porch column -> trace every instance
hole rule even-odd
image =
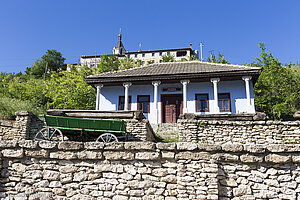
[[[124,88],[125,86],[125,93],[124,97],[125,95],[124,110],[127,111],[128,111],[129,106],[128,101],[128,90],[131,85],[132,85],[131,82],[126,82],[124,83],[123,84]]]
[[[219,80],[220,82],[220,78],[211,78],[210,80],[213,84],[214,95],[214,99],[215,105],[214,104],[215,109],[214,111],[215,113],[219,113],[218,98],[218,85],[217,87]]]
[[[250,83],[249,83],[252,78],[252,76],[243,76],[242,78],[245,82],[246,95],[247,101],[247,110],[250,111],[251,104],[250,93]]]
[[[187,106],[187,84],[191,81],[189,80],[181,80],[181,84],[183,85],[183,114],[186,113],[188,113]]]
[[[96,84],[95,86],[97,91],[96,98],[96,109],[94,110],[100,110],[100,99],[101,89],[103,86],[103,84]]]
[[[155,122],[158,123],[158,85],[162,83],[159,81],[153,81],[152,84],[154,87],[154,110]]]

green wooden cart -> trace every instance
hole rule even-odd
[[[118,142],[120,138],[126,138],[127,134],[126,129],[126,122],[122,120],[109,120],[95,119],[79,118],[59,116],[44,115],[46,126],[39,131],[35,136],[34,140],[46,140],[61,141],[65,140],[68,136],[72,136],[81,135],[87,134],[95,136],[96,134],[96,141],[101,142]]]

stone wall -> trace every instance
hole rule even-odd
[[[0,140],[17,140],[33,138],[34,135],[44,124],[45,123],[36,116],[30,112],[26,111],[17,111],[16,114],[16,119],[14,120],[0,120]]]
[[[271,144],[294,143],[300,143],[300,121],[289,121],[285,122],[277,121],[237,121],[215,120],[207,120],[185,119],[178,119],[179,140],[182,142],[190,142],[209,143],[222,144],[228,142],[234,142],[254,144]]]
[[[128,140],[135,141],[154,141],[155,139],[154,133],[148,120],[144,118],[143,114],[138,111],[119,111],[113,112],[105,111],[107,112],[95,111],[91,111],[59,110],[49,110],[48,113],[52,115],[66,116],[82,118],[83,117],[88,118],[107,119],[120,120],[124,120],[128,122],[126,126],[128,133]],[[35,135],[44,125],[44,119],[39,118],[30,112],[26,111],[16,111],[16,120],[0,120],[0,140],[14,140],[29,139],[33,139]]]
[[[219,145],[188,143],[146,143],[142,142],[114,143],[109,144],[90,142],[86,143],[72,142],[37,142],[23,140],[21,141],[0,141],[1,180],[0,193],[0,199],[72,199],[90,200],[97,199],[162,199],[166,200],[181,199],[219,199],[224,200],[235,199],[300,199],[300,145],[252,145],[230,144]]]

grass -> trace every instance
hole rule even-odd
[[[44,109],[33,104],[32,102],[28,101],[24,101],[16,99],[5,97],[0,97],[0,119],[9,119],[7,120],[15,119],[16,115],[15,114],[16,111],[24,110],[25,111],[29,111],[35,114],[39,114],[44,113]]]

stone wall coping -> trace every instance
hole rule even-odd
[[[221,145],[217,144],[208,144],[187,142],[171,143],[138,142],[129,142],[111,143],[89,142],[83,142],[65,141],[63,142],[45,141],[19,140],[20,141],[10,140],[2,140],[0,143],[0,150],[7,149],[14,149],[18,148],[31,149],[44,149],[52,151],[78,151],[82,150],[84,151],[88,150],[119,151],[173,151],[177,152],[182,151],[199,151],[229,153],[244,153],[263,154],[268,152],[271,153],[300,153],[300,144],[270,144],[264,145],[252,144],[230,143],[226,143]]]
[[[191,119],[178,119],[178,123],[200,123],[200,125],[238,125],[242,126],[247,125],[285,125],[296,126],[300,126],[300,120],[294,121],[237,121],[219,120],[207,120],[199,119],[201,120]]]

